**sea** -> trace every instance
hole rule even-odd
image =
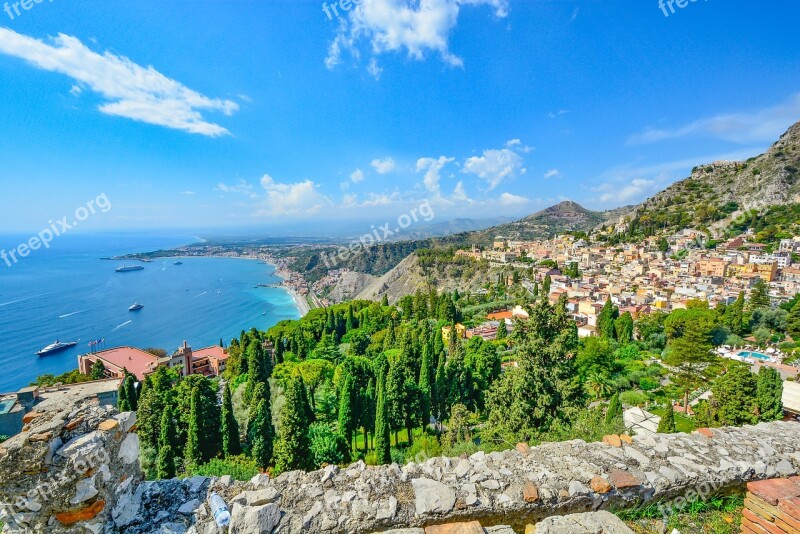
[[[266,329],[283,320],[300,318],[300,312],[292,295],[285,289],[273,286],[281,282],[273,266],[256,260],[195,257],[160,259],[147,263],[101,259],[131,253],[166,249],[197,242],[198,238],[190,235],[102,233],[65,235],[56,238],[48,249],[41,248],[9,265],[0,259],[0,393],[12,392],[28,385],[42,374],[59,374],[76,369],[78,356],[92,350],[91,343],[98,348],[124,346],[161,348],[171,353],[186,341],[194,349],[229,341],[252,327]],[[35,352],[57,340],[78,343],[75,347],[48,356],[37,356]],[[30,235],[0,235],[0,250],[11,250],[28,240]],[[122,265],[142,265],[144,270],[122,273],[114,271]],[[142,310],[132,312],[127,309],[135,303],[143,304]]]

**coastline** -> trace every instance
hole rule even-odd
[[[258,255],[250,254],[198,254],[154,256],[150,258],[137,260],[147,263],[160,258],[165,259],[188,258],[194,257],[217,258],[252,260],[258,261],[272,266],[275,270],[275,275],[281,280],[279,284],[272,287],[279,287],[287,291],[293,299],[298,310],[301,318],[308,314],[312,308],[306,297],[302,295],[297,284],[297,275],[293,276],[294,273],[274,258],[270,256],[262,254]],[[107,258],[113,260],[118,260],[122,258]]]

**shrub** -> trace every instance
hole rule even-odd
[[[442,447],[437,438],[429,434],[425,434],[416,438],[413,444],[405,452],[405,457],[408,461],[412,461],[416,463],[422,463],[430,458],[437,457],[442,455]]]
[[[343,464],[350,461],[350,448],[347,440],[325,423],[315,423],[308,428],[311,453],[314,465],[319,467],[323,464]]]
[[[234,480],[243,481],[247,481],[260,472],[255,461],[245,456],[234,456],[223,459],[213,459],[206,463],[196,466],[187,466],[186,472],[187,476],[198,476],[219,477],[225,475],[230,475]]]
[[[643,393],[639,391],[631,390],[630,391],[626,391],[620,394],[620,400],[624,405],[631,406],[642,406],[648,401],[648,397]]]

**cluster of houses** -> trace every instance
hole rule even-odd
[[[667,238],[668,250],[664,251],[660,238],[651,238],[642,243],[611,246],[604,243],[592,243],[567,235],[544,241],[513,241],[498,237],[493,244],[493,250],[481,251],[475,248],[456,252],[460,256],[489,261],[493,265],[531,269],[532,262],[539,264],[548,259],[563,267],[576,264],[582,275],[578,278],[569,277],[560,270],[544,266],[533,267],[533,278],[522,282],[529,290],[549,276],[551,280],[549,298],[553,303],[566,294],[569,310],[578,322],[580,335],[584,337],[596,335],[597,319],[606,300],[610,298],[622,313],[630,312],[634,318],[659,310],[667,312],[686,307],[688,302],[695,299],[707,300],[712,307],[721,302],[728,304],[736,300],[741,291],[748,295],[759,278],[768,284],[770,296],[774,302],[784,302],[800,291],[800,264],[795,263],[793,258],[800,254],[800,236],[783,240],[777,250],[768,253],[765,245],[751,241],[752,235],[743,235],[710,249],[704,244],[705,235],[688,230]]]

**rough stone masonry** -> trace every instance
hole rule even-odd
[[[508,525],[522,533],[526,524],[557,515],[636,506],[645,501],[668,501],[674,497],[722,492],[755,480],[800,474],[800,424],[783,422],[651,437],[608,436],[602,443],[569,442],[546,444],[531,449],[522,443],[512,450],[459,458],[433,458],[421,464],[369,467],[360,462],[345,468],[331,466],[312,472],[290,472],[273,479],[261,474],[246,482],[201,477],[155,482],[141,481],[134,413],[117,414],[111,406],[101,406],[96,398],[83,398],[32,415],[23,432],[0,446],[0,501],[6,532],[97,533],[218,533],[205,501],[209,492],[218,491],[233,511],[229,533],[272,532],[342,532],[365,533],[478,520],[482,526]]]

